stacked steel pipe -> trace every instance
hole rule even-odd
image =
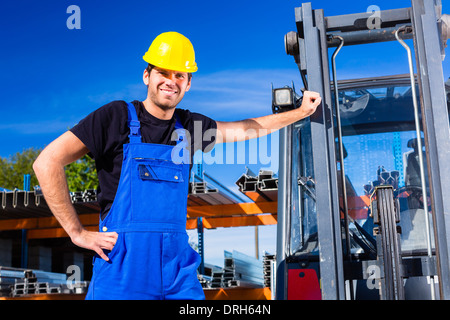
[[[89,282],[85,281],[74,283],[68,283],[66,274],[62,273],[56,273],[39,270],[23,269],[0,266],[0,296],[7,297],[18,297],[27,295],[40,294],[67,293],[85,293],[87,289]]]
[[[247,167],[247,171],[236,181],[236,185],[238,185],[240,191],[255,202],[268,201],[277,201],[278,189],[278,178],[274,175],[272,171],[268,170],[260,170],[257,176]]]
[[[260,288],[264,287],[264,278],[262,261],[234,250],[232,251],[234,252],[224,251],[224,268],[217,268],[212,271],[211,279],[207,286],[203,287],[214,288],[228,288],[235,287],[256,288]]]

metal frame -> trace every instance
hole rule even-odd
[[[341,46],[343,42],[347,45],[397,40],[395,32],[400,26],[409,25],[415,32],[402,34],[402,39],[414,39],[417,68],[420,72],[416,76],[418,80],[420,91],[422,115],[430,185],[434,232],[436,241],[436,265],[441,299],[450,299],[450,284],[449,251],[446,232],[450,227],[450,195],[444,192],[450,189],[450,148],[449,125],[440,50],[445,39],[441,39],[437,22],[440,14],[440,0],[412,0],[412,7],[400,9],[380,11],[380,29],[368,30],[367,23],[370,14],[366,13],[328,17],[324,17],[323,10],[312,10],[311,3],[303,3],[301,7],[295,8],[297,31],[288,33],[285,38],[287,53],[293,55],[298,66],[305,88],[318,92],[322,97],[322,104],[311,117],[311,139],[313,154],[313,160],[319,246],[320,250],[320,272],[322,299],[345,299],[345,288],[338,188],[335,135],[328,55],[328,48]],[[289,250],[290,215],[292,208],[292,180],[299,177],[293,177],[292,154],[298,152],[292,138],[293,126],[282,129],[280,136],[280,158],[278,222],[277,267],[277,299],[286,298],[286,276],[288,268],[286,260]],[[434,259],[429,258],[422,261],[431,271],[434,266]]]
[[[298,38],[299,46],[296,59],[301,73],[309,75],[304,86],[318,92],[322,97],[322,103],[315,114],[310,117],[311,125],[312,148],[313,154],[325,156],[313,157],[315,190],[316,195],[322,195],[316,198],[317,226],[319,235],[321,286],[322,298],[332,300],[345,299],[344,277],[342,255],[342,245],[340,239],[340,229],[336,161],[334,141],[334,130],[331,106],[331,93],[329,85],[328,49],[325,23],[323,10],[312,10],[310,3],[306,3],[300,8],[295,9],[297,27],[305,32]],[[277,279],[277,298],[286,297],[286,268],[285,261],[289,236],[292,186],[291,179],[299,179],[292,176],[292,152],[298,152],[298,146],[292,146],[292,126],[282,130],[280,137],[280,164],[279,185],[279,202],[278,219],[277,274],[281,277]]]
[[[435,5],[440,6],[440,1],[426,0],[412,0],[412,22],[414,33],[414,43],[418,74],[418,78],[421,101],[423,128],[426,147],[430,190],[436,241],[436,252],[439,281],[440,295],[442,299],[450,299],[450,280],[448,242],[446,230],[450,230],[450,195],[448,191],[450,187],[450,143],[448,113],[447,109],[442,65],[441,60],[441,52],[435,49],[443,46],[439,34]]]
[[[277,231],[276,264],[276,289],[275,296],[277,300],[283,300],[287,295],[287,273],[286,258],[289,252],[288,246],[289,244],[288,239],[290,224],[289,219],[290,217],[291,207],[292,155],[292,137],[293,125],[290,125],[280,130],[280,136],[279,134],[280,144],[279,163],[281,164],[279,170],[278,197]]]
[[[318,227],[320,255],[320,265],[322,298],[326,300],[340,300],[345,298],[341,235],[340,226],[340,214],[338,200],[338,193],[333,121],[332,117],[330,81],[329,75],[327,37],[323,10],[312,10],[310,3],[303,4],[302,17],[296,17],[296,23],[302,18],[305,29],[304,41],[308,80],[308,85],[311,89],[320,93],[322,98],[322,103],[318,110],[311,118],[311,137],[314,142],[312,146],[316,197],[317,223]]]
[[[380,248],[378,248],[378,254],[384,267],[384,277],[380,280],[384,283],[381,287],[381,298],[384,300],[404,300],[405,294],[403,286],[401,253],[399,229],[396,227],[400,219],[398,215],[398,211],[395,205],[392,186],[379,186],[375,188],[376,200],[372,200],[372,213],[374,216],[374,223],[379,226],[376,229],[376,236],[383,239],[377,242]]]

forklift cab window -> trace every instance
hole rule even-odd
[[[418,150],[417,145],[411,89],[407,79],[398,78],[364,81],[344,81],[339,88],[339,98],[344,150],[344,162],[351,245],[350,252],[355,255],[373,254],[376,249],[373,232],[374,225],[370,210],[370,197],[377,185],[393,185],[394,195],[400,208],[401,243],[402,253],[406,255],[419,253],[427,248],[426,240],[425,215],[419,171],[418,152],[425,154],[424,150]],[[314,193],[313,179],[314,175],[312,157],[309,119],[294,126],[294,143],[298,146],[293,163],[299,164],[293,168],[293,175],[299,177],[298,194],[291,213],[290,253],[297,255],[318,253],[317,230],[315,207],[315,197],[321,196]],[[340,165],[337,161],[338,184],[340,189]],[[340,193],[341,216],[343,220],[342,193]],[[338,143],[336,149],[336,158],[339,159]],[[427,175],[426,161],[424,168]]]

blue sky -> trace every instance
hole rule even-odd
[[[145,100],[146,89],[142,82],[142,73],[146,64],[141,58],[155,36],[166,31],[177,31],[189,37],[195,48],[199,70],[194,76],[192,88],[179,106],[209,116],[214,119],[227,121],[271,114],[271,82],[276,87],[288,85],[293,81],[299,90],[301,81],[292,57],[286,55],[284,48],[284,34],[295,29],[294,8],[301,5],[301,1],[286,0],[278,1],[200,1],[144,1],[66,0],[52,1],[6,0],[0,2],[0,86],[3,103],[0,121],[0,156],[5,157],[29,147],[42,148],[89,113],[112,100]],[[406,73],[408,68],[404,49],[397,42],[344,48],[339,55],[337,69],[340,79]],[[372,5],[377,5],[382,10],[411,6],[410,0],[373,0],[347,1],[311,0],[313,9],[323,8],[326,16],[364,12]],[[245,170],[244,164],[238,166],[222,165],[208,166],[203,169],[219,180],[231,187]],[[65,24],[70,15],[66,11],[70,5],[78,5],[81,11],[81,29],[69,30]],[[261,250],[274,251],[274,228],[267,230],[267,246],[260,245]],[[241,251],[252,253],[252,232],[245,232],[240,241],[251,245]],[[445,79],[450,76],[450,63],[448,58],[443,62]],[[443,0],[443,13],[450,13],[449,0]],[[256,173],[261,168],[258,164],[248,166]],[[236,230],[224,229],[216,232],[228,232],[227,236]]]

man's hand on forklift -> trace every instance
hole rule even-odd
[[[264,136],[302,119],[307,117],[314,113],[317,107],[321,102],[321,98],[319,93],[311,91],[304,91],[303,98],[300,108],[295,109],[284,112],[255,118],[251,118],[239,121],[231,121],[229,122],[217,121],[217,130],[216,143],[234,142],[247,140]]]
[[[304,91],[303,96],[303,100],[300,108],[299,109],[303,114],[302,118],[308,117],[309,116],[313,114],[316,110],[318,106],[321,102],[322,100],[319,93],[312,91]]]

